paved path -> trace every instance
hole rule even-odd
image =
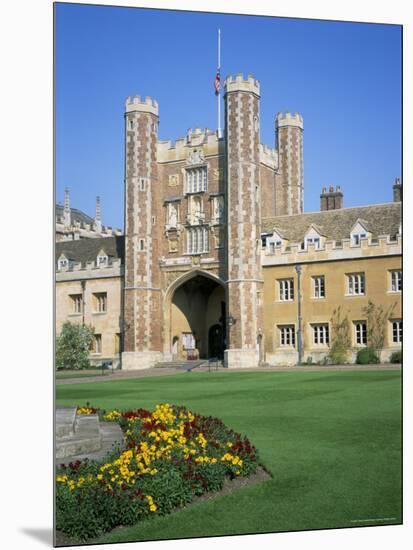
[[[172,368],[166,367],[145,369],[133,371],[116,371],[112,374],[107,374],[101,377],[84,377],[56,380],[56,385],[88,383],[94,382],[97,383],[128,379],[175,375],[180,374],[188,376],[192,376],[198,372],[209,372],[208,366],[203,367],[198,367],[189,373],[181,368]],[[391,364],[387,363],[376,365],[350,365],[318,366],[320,365],[308,366],[279,367],[272,366],[234,369],[236,368],[227,369],[222,367],[217,370],[211,367],[211,372],[217,373],[224,372],[315,372],[338,371],[397,370],[401,369],[401,364]]]

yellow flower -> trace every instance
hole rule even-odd
[[[150,511],[152,512],[156,512],[157,508],[158,507],[154,504],[150,505]]]

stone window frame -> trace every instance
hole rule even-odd
[[[294,278],[287,278],[277,279],[278,289],[278,297],[277,302],[294,302]]]
[[[359,347],[367,347],[367,320],[354,320],[353,323],[353,338],[354,346]]]
[[[403,321],[401,318],[395,319],[389,319],[389,342],[391,346],[401,346],[403,339]]]
[[[346,273],[345,278],[346,276],[346,291],[345,295],[348,297],[361,296],[366,296],[366,278],[364,272],[355,272],[353,273]]]
[[[95,292],[91,295],[93,295],[93,314],[106,314],[108,311],[108,293],[105,291],[101,291],[99,292]]]
[[[204,225],[199,225],[195,226],[186,228],[186,247],[188,255],[197,255],[209,252],[209,235],[208,226]],[[202,239],[199,238],[202,234]],[[193,238],[196,236],[196,239]]]
[[[206,165],[186,167],[185,170],[185,194],[203,193],[207,192],[208,188],[208,166]],[[200,177],[197,175],[200,174]]]
[[[137,252],[140,253],[145,251],[145,239],[143,238],[139,238],[138,243]]]
[[[69,294],[70,302],[71,302],[72,310],[70,315],[79,315],[82,313],[83,309],[83,297],[81,293],[75,293],[73,294]]]
[[[400,294],[402,292],[403,288],[403,278],[402,269],[392,269],[390,270],[389,271],[389,280],[388,293]]]
[[[319,347],[328,348],[330,344],[330,329],[329,322],[321,322],[317,323],[310,323],[312,337],[311,341],[313,346]]]
[[[62,257],[58,259],[58,270],[68,269],[70,265],[70,264],[69,260],[65,257]]]
[[[326,293],[325,276],[323,275],[316,275],[311,277],[312,281],[312,298],[316,300],[322,300],[326,298]],[[317,287],[318,287],[319,295],[317,295]],[[318,279],[321,282],[317,283]]]
[[[296,327],[294,323],[287,323],[285,324],[277,324],[277,348],[284,349],[296,349]],[[287,343],[286,340],[291,340]],[[284,338],[284,343],[282,342]]]
[[[91,354],[96,355],[101,355],[102,353],[102,333],[98,333],[93,335],[93,339],[91,343],[91,348],[90,350]]]

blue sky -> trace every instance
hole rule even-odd
[[[151,96],[158,101],[160,113],[159,139],[174,139],[183,136],[188,128],[205,127],[216,129],[217,107],[213,87],[217,61],[217,29],[221,27],[222,45],[222,77],[240,72],[253,74],[261,82],[261,142],[274,147],[274,118],[278,111],[298,111],[304,116],[304,165],[305,211],[319,211],[319,194],[323,185],[342,185],[345,207],[392,201],[392,183],[401,173],[401,27],[393,25],[364,24],[219,14],[208,14],[146,9],[79,5],[58,3],[56,7],[55,61],[56,67],[56,200],[62,203],[65,186],[71,189],[71,205],[93,215],[96,195],[101,195],[103,222],[114,227],[123,227],[123,181],[124,173],[123,120],[124,100],[129,95]]]

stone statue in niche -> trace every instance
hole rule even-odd
[[[192,217],[193,223],[199,223],[201,219],[202,215],[201,200],[199,197],[193,197],[192,202]]]
[[[174,203],[170,203],[169,206],[168,225],[171,227],[176,227],[177,225],[177,208]]]
[[[223,218],[224,214],[224,203],[222,195],[214,198],[214,209],[213,216],[215,221],[217,222],[221,222]]]
[[[178,242],[175,238],[174,240],[169,240],[169,252],[177,252],[178,250]]]

